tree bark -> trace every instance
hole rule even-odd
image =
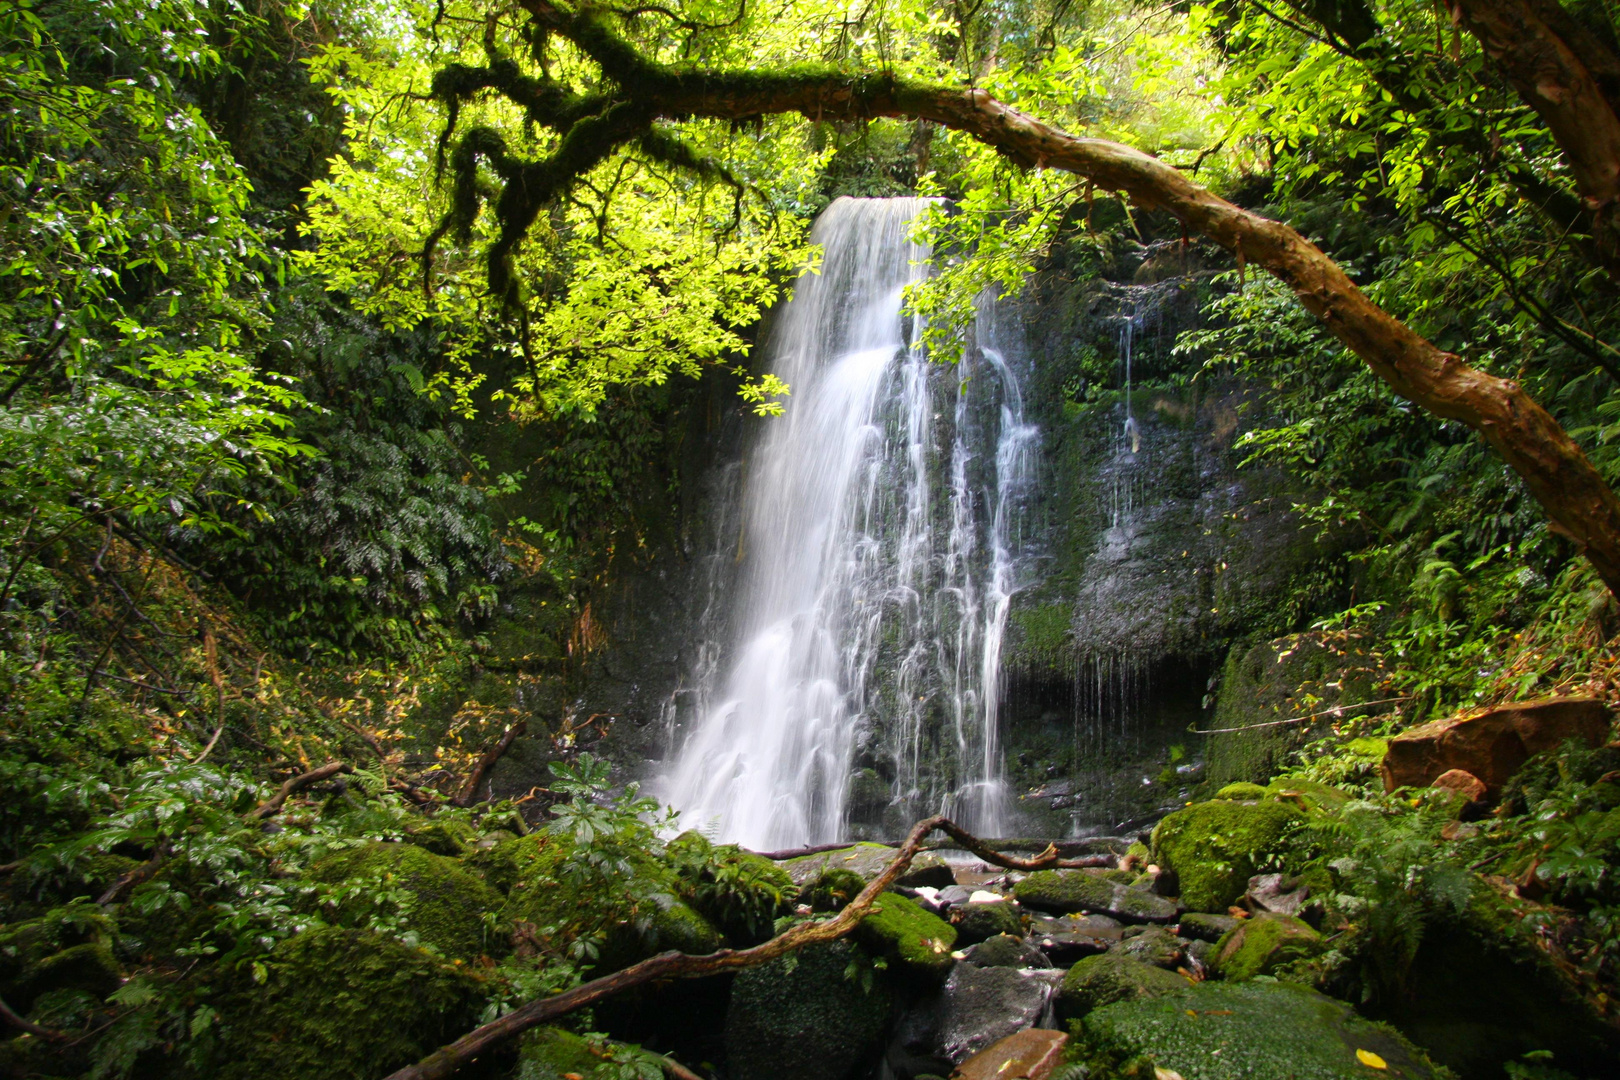
[[[293,777],[283,783],[274,796],[245,815],[250,819],[265,819],[279,812],[289,797],[297,791],[338,774],[352,772],[354,767],[344,761],[333,761]]]
[[[462,789],[452,801],[457,807],[468,807],[476,801],[478,789],[488,772],[508,750],[515,739],[526,730],[527,720],[521,720],[508,727],[496,744],[488,749],[478,760]]]
[[[1030,870],[1073,865],[1057,858],[1052,849],[1030,860],[1002,855],[945,817],[936,815],[916,823],[890,863],[841,911],[831,919],[797,925],[761,945],[741,950],[724,950],[700,956],[666,952],[551,997],[535,1000],[465,1035],[417,1063],[392,1073],[386,1080],[443,1080],[480,1056],[525,1031],[629,989],[655,981],[695,978],[733,971],[775,959],[807,945],[834,941],[853,931],[879,898],[909,867],[930,834],[941,830],[983,859],[1008,868]]]
[[[1620,117],[1617,113],[1617,95],[1620,91],[1620,61],[1596,36],[1584,28],[1554,0],[1452,0],[1461,19],[1524,101],[1538,113],[1564,154],[1582,200],[1591,213],[1594,244],[1610,275],[1620,275],[1620,220],[1616,204],[1620,197]]]
[[[1163,209],[1234,254],[1240,264],[1257,263],[1282,281],[1327,329],[1397,393],[1439,417],[1461,422],[1479,432],[1525,484],[1558,531],[1573,540],[1611,591],[1620,596],[1620,499],[1557,420],[1512,380],[1491,375],[1440,349],[1370,301],[1338,265],[1294,229],[1220,199],[1166,163],[1125,145],[1072,135],[994,99],[987,91],[914,83],[886,74],[854,74],[829,66],[808,65],[775,72],[713,70],[649,62],[593,12],[565,12],[546,0],[519,0],[541,29],[569,40],[594,61],[642,117],[677,121],[704,117],[742,123],[768,114],[797,113],[814,120],[861,120],[875,117],[918,118],[968,133],[1021,166],[1064,169],[1105,189],[1124,192],[1142,206]],[[1593,154],[1590,168],[1595,179],[1607,166]],[[548,159],[546,175],[555,179],[554,159]],[[1466,0],[1477,5],[1514,0]]]

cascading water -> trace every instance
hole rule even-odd
[[[957,369],[930,363],[902,311],[905,287],[926,275],[929,250],[908,238],[913,220],[929,203],[919,199],[839,199],[819,218],[811,238],[824,248],[822,273],[802,279],[775,335],[771,367],[794,388],[785,416],[768,422],[747,466],[736,576],[722,588],[729,642],[689,726],[672,729],[672,758],[656,789],[681,815],[681,825],[763,850],[832,841],[846,837],[851,779],[859,763],[880,765],[896,820],[941,809],[981,833],[1000,833],[1006,808],[999,737],[1000,651],[1011,596],[1019,586],[1020,513],[1032,474],[1037,432],[1024,419],[1019,381],[996,339],[993,304],[982,304],[973,348]]]

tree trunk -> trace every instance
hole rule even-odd
[[[1620,277],[1620,134],[1616,103],[1620,100],[1620,60],[1592,33],[1583,27],[1554,0],[1452,0],[1461,19],[1525,102],[1537,112],[1562,150],[1585,206],[1591,212],[1594,247],[1612,277]]]

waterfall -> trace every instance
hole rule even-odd
[[[723,659],[691,677],[709,682],[689,723],[671,723],[671,757],[653,789],[681,814],[681,825],[763,850],[826,842],[848,837],[851,782],[858,768],[881,779],[894,822],[942,809],[982,832],[1000,832],[1006,805],[998,732],[1001,639],[1019,576],[1020,509],[1031,480],[1037,432],[1024,419],[1019,381],[996,337],[992,303],[981,303],[972,350],[957,368],[930,363],[903,308],[904,290],[927,275],[928,248],[909,239],[911,225],[928,200],[843,198],[819,217],[811,236],[824,252],[821,273],[802,278],[773,335],[769,367],[793,386],[784,416],[766,421],[746,460],[736,572],[709,602],[725,610]]]

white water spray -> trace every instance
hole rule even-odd
[[[817,221],[812,237],[824,250],[822,274],[803,278],[775,333],[771,366],[794,388],[785,416],[768,422],[744,480],[740,575],[729,594],[731,645],[690,731],[675,733],[678,745],[657,792],[681,813],[681,824],[762,850],[828,842],[846,837],[848,792],[858,754],[887,766],[892,805],[901,816],[940,809],[958,815],[968,828],[995,835],[1003,825],[1005,801],[998,724],[1001,644],[1010,600],[1018,585],[1016,518],[1030,479],[1036,432],[1024,422],[1018,380],[995,343],[987,306],[978,326],[976,353],[958,371],[930,364],[902,313],[904,289],[927,274],[928,249],[907,238],[912,221],[929,203],[919,199],[839,199]],[[988,426],[975,418],[989,392],[1000,394],[999,416]],[[994,382],[967,392],[972,372],[995,376]],[[996,451],[991,462],[980,449],[992,425]]]

